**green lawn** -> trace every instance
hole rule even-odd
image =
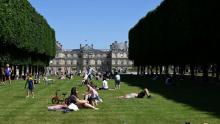
[[[53,96],[56,89],[61,89],[60,93],[65,92],[69,93],[72,86],[77,86],[81,94],[83,94],[87,88],[78,86],[80,82],[79,76],[71,80],[60,80],[56,79],[55,83],[47,86],[42,82],[36,86],[35,92],[36,96],[34,99],[30,98],[25,98],[26,93],[24,87],[25,81],[23,80],[13,81],[13,84],[4,86],[0,86],[0,124],[66,124],[70,123],[79,124],[132,124],[183,124],[186,122],[191,122],[191,124],[202,124],[207,121],[210,124],[220,124],[220,100],[219,91],[220,87],[215,85],[205,85],[197,81],[193,82],[189,80],[187,81],[179,81],[176,87],[164,87],[161,80],[154,81],[146,78],[140,77],[131,76],[127,77],[122,77],[123,80],[121,90],[99,91],[100,96],[102,97],[104,102],[99,104],[98,106],[101,110],[81,109],[77,112],[63,113],[60,111],[48,111],[47,106],[51,105],[51,97]],[[150,98],[123,100],[118,99],[115,97],[131,92],[136,92],[147,86],[153,96]],[[115,84],[111,79],[108,82],[111,88]],[[101,81],[94,81],[99,86],[101,85]]]

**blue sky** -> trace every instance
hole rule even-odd
[[[62,43],[64,49],[74,49],[79,48],[80,44],[93,44],[94,48],[101,49],[109,49],[109,45],[115,41],[121,42],[128,41],[128,33],[129,29],[135,25],[138,21],[138,20],[146,15],[148,11],[152,10],[160,4],[162,0],[28,0],[32,5],[40,14],[44,16],[51,27],[55,29],[56,35],[56,40]]]

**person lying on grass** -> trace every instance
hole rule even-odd
[[[138,93],[130,93],[123,96],[120,96],[116,98],[124,99],[137,98],[144,98],[145,94],[147,97],[148,98],[152,97],[151,96],[147,88],[145,88],[145,89],[141,91]]]
[[[71,103],[75,104],[80,108],[88,108],[97,110],[100,109],[93,106],[90,104],[89,105],[89,101],[85,100],[80,100],[78,96],[78,92],[76,88],[77,87],[73,87],[71,90],[71,93],[68,99],[67,105],[71,104]]]

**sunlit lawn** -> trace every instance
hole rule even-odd
[[[61,111],[48,111],[46,107],[51,105],[51,98],[57,89],[62,90],[58,93],[66,92],[69,94],[71,87],[77,86],[80,92],[80,98],[87,88],[78,86],[81,79],[77,77],[71,80],[60,80],[56,79],[55,83],[45,86],[43,81],[37,85],[35,90],[36,96],[34,99],[30,98],[25,98],[24,80],[13,81],[13,84],[4,86],[0,86],[0,124],[74,124],[98,124],[96,123],[103,124],[183,124],[186,122],[191,122],[191,124],[202,124],[207,121],[210,124],[220,124],[219,113],[219,95],[218,88],[214,87],[213,90],[204,86],[197,87],[196,85],[190,85],[188,82],[187,85],[179,85],[174,88],[167,88],[162,85],[160,81],[154,81],[149,79],[137,78],[132,76],[125,79],[120,90],[99,91],[100,96],[102,97],[104,102],[99,104],[98,107],[101,110],[82,109],[76,112],[64,113]],[[136,92],[147,85],[152,95],[152,98],[121,100],[115,97],[131,92]],[[113,88],[113,80],[108,80],[109,86]],[[101,87],[101,81],[94,81],[97,85]],[[201,104],[209,104],[207,105],[197,105],[197,102],[201,102]],[[200,91],[208,93],[205,96]],[[212,91],[216,95],[212,97]],[[183,80],[181,83],[184,84]]]

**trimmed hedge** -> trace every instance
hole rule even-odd
[[[0,62],[4,63],[4,62],[20,64],[46,65],[48,64],[49,60],[55,56],[56,50],[56,46],[55,31],[51,28],[47,22],[31,5],[27,0],[1,0],[0,3],[0,49],[1,47],[0,56]]]

